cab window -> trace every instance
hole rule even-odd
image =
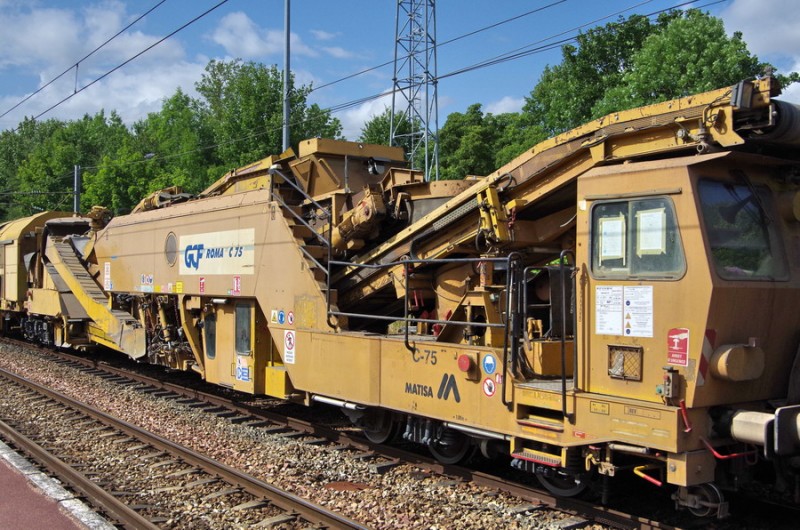
[[[236,305],[235,312],[235,318],[236,334],[235,345],[237,354],[242,355],[249,355],[251,352],[251,305]]]
[[[685,273],[686,264],[672,201],[664,197],[595,203],[592,208],[592,272],[598,278],[654,279],[678,279]]]
[[[203,325],[204,333],[204,339],[206,351],[206,355],[208,359],[214,359],[216,355],[216,316],[213,314],[207,314],[203,320],[204,326]]]
[[[698,193],[702,212],[703,228],[715,270],[720,277],[727,280],[771,280],[787,278],[787,269],[784,252],[779,236],[769,189],[763,186],[755,187],[743,174],[739,183],[725,182],[702,178],[698,184]]]

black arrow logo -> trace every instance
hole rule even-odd
[[[450,394],[452,390],[454,401],[460,404],[460,396],[455,377],[453,374],[444,374],[438,390],[437,397],[445,400],[449,399]]]

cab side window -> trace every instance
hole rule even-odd
[[[235,341],[236,353],[242,355],[249,355],[251,352],[251,305],[240,304],[235,307],[235,330],[236,334]]]
[[[669,198],[649,198],[643,199],[595,203],[592,208],[592,273],[601,278],[619,278],[678,279],[685,273],[686,264],[672,202]]]
[[[207,314],[203,320],[204,339],[206,351],[206,355],[208,359],[214,359],[216,355],[216,317],[213,313]]]

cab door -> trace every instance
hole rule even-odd
[[[250,393],[254,393],[254,376],[255,326],[254,305],[253,301],[238,301],[234,307],[234,345],[233,374],[234,378],[233,385],[236,390]]]
[[[206,378],[208,382],[233,388],[234,384],[234,331],[235,319],[233,306],[227,304],[214,306],[213,310],[207,313],[204,317],[203,337],[206,372]]]

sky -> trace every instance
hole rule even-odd
[[[0,115],[0,130],[13,129],[25,116],[37,116],[73,93],[79,92],[39,118],[77,119],[86,114],[115,111],[129,125],[160,109],[162,101],[180,89],[195,97],[195,87],[210,59],[255,61],[283,68],[284,0],[230,0],[215,8],[221,0],[0,0]],[[751,53],[776,66],[781,73],[800,69],[800,2],[796,0],[703,0],[686,6],[686,0],[438,0],[436,10],[439,125],[443,125],[449,112],[464,112],[470,104],[481,103],[485,112],[518,112],[547,64],[559,64],[561,56],[559,42],[587,29],[635,14],[649,14],[673,7],[700,7],[723,20],[729,34],[740,30]],[[320,88],[310,93],[308,101],[330,109],[386,92],[392,88],[396,2],[388,0],[292,0],[291,5],[291,67],[297,83]],[[390,95],[336,111],[346,137],[355,141],[364,122],[391,105]],[[551,48],[457,75],[446,75],[523,47],[534,48]],[[98,81],[96,80],[210,9],[206,15]],[[153,7],[147,15],[87,59],[82,58]],[[800,103],[800,85],[787,90],[782,98]],[[343,81],[348,76],[385,63],[389,64]],[[10,109],[47,84],[45,88],[14,109]]]

